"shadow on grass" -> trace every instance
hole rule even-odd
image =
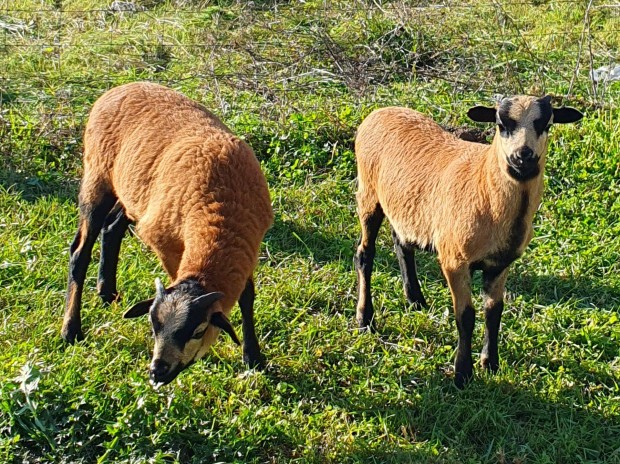
[[[61,173],[57,172],[50,172],[40,175],[30,173],[18,172],[9,168],[2,168],[0,171],[0,187],[17,195],[22,199],[30,202],[34,202],[43,197],[55,197],[62,201],[73,201],[77,203],[77,198],[79,187],[79,181],[65,176]]]
[[[620,303],[620,289],[600,284],[596,277],[562,277],[554,275],[538,276],[526,273],[518,275],[514,265],[509,272],[507,287],[508,290],[529,300],[534,300],[543,305],[550,305],[573,300],[577,302],[577,308],[614,310]],[[341,262],[354,274],[353,258],[357,245],[357,238],[353,239],[349,236],[337,236],[327,233],[319,228],[304,227],[294,222],[284,222],[276,217],[276,221],[268,233],[266,239],[270,251],[277,253],[294,254],[312,258],[317,264],[322,265],[334,262]],[[436,254],[419,250],[415,254],[419,280],[438,281],[446,285]],[[382,267],[397,277],[401,274],[390,242],[390,247],[378,246],[375,261],[375,269]],[[477,294],[481,289],[480,272],[476,272],[473,282],[473,291]]]
[[[620,288],[599,284],[596,278],[582,277],[562,277],[554,275],[544,275],[540,276],[524,274],[520,276],[514,275],[508,279],[511,288],[529,298],[535,298],[539,304],[548,305],[566,302],[570,300],[574,301],[577,308],[582,309],[593,309],[598,308],[606,310],[616,310],[620,302]]]
[[[190,398],[183,398],[172,402],[173,392],[166,402],[165,396],[156,394],[150,389],[138,391],[128,383],[114,392],[119,396],[110,397],[103,382],[100,391],[92,391],[81,397],[83,390],[78,383],[88,381],[74,376],[60,390],[53,388],[53,398],[48,390],[35,418],[24,404],[23,396],[16,383],[7,383],[0,390],[0,419],[11,418],[15,423],[13,430],[21,433],[14,446],[15,462],[22,462],[17,456],[23,457],[23,462],[51,462],[58,461],[58,448],[62,449],[62,460],[68,462],[115,462],[119,460],[134,462],[152,461],[157,462],[206,463],[225,462],[265,462],[269,456],[286,457],[294,447],[294,442],[285,430],[266,430],[261,438],[222,421],[215,409],[195,409]],[[4,420],[0,420],[0,430],[2,430]],[[0,442],[0,457],[3,450]],[[141,402],[137,408],[135,401]]]
[[[416,384],[409,378],[400,378],[401,385],[411,385],[406,395],[397,395],[393,392],[372,392],[370,388],[352,393],[349,388],[334,389],[315,383],[313,372],[289,372],[280,379],[296,385],[299,398],[290,398],[290,402],[301,401],[305,398],[320,397],[333,409],[346,411],[350,422],[361,418],[383,424],[384,434],[382,440],[375,436],[357,436],[348,448],[346,462],[531,462],[545,458],[539,462],[620,462],[620,444],[617,439],[620,429],[619,417],[606,417],[577,405],[575,389],[567,388],[559,392],[556,399],[550,400],[507,382],[497,381],[491,376],[477,379],[463,391],[458,391],[450,380],[439,373]],[[410,445],[413,449],[404,452],[403,447]],[[317,462],[324,462],[319,452]]]
[[[304,227],[292,221],[283,221],[277,215],[274,223],[267,233],[265,240],[271,252],[289,254],[296,254],[307,257],[311,257],[317,264],[326,264],[330,262],[345,260],[351,264],[356,245],[356,241],[346,237],[338,237],[323,231],[319,228]]]
[[[317,227],[305,227],[293,221],[283,221],[277,216],[265,239],[271,252],[290,254],[296,254],[306,257],[310,257],[318,264],[326,264],[332,262],[344,262],[353,271],[353,257],[356,251],[359,237],[351,238],[352,234],[345,236],[337,236],[326,232]],[[423,278],[443,278],[437,259],[435,254],[419,250],[415,254],[419,276]],[[400,273],[397,260],[390,241],[389,247],[377,245],[375,261],[377,266],[384,266],[390,268],[396,273]],[[353,229],[354,221],[350,225]]]
[[[291,404],[309,397],[322,398],[331,407],[348,412],[352,422],[357,417],[372,417],[385,424],[387,434],[396,438],[380,441],[367,437],[354,438],[345,461],[376,462],[620,462],[620,417],[601,414],[586,407],[598,389],[617,390],[617,378],[609,372],[594,372],[578,363],[556,362],[551,356],[538,360],[547,374],[557,378],[548,381],[559,385],[541,385],[534,391],[485,375],[476,379],[465,391],[459,392],[452,385],[451,380],[439,374],[422,381],[423,386],[414,388],[399,401],[396,394],[350,393],[349,388],[328,388],[314,379],[321,377],[319,373],[293,371],[271,376],[274,383],[281,381],[294,384],[297,394],[290,397]],[[550,305],[572,301],[580,308],[614,310],[620,300],[620,289],[604,285],[597,278],[521,275],[513,268],[509,276],[508,289],[530,301]],[[276,222],[270,244],[276,251],[311,256],[321,264],[345,259],[350,264],[356,246],[353,239],[333,236],[318,229],[302,228],[293,223]],[[419,274],[422,278],[444,280],[435,255],[417,251]],[[378,247],[376,261],[379,266],[385,266],[391,274],[399,275],[396,258],[387,247]],[[329,450],[316,449],[316,462],[328,462]],[[394,441],[411,444],[415,449],[420,443],[420,450],[400,451]],[[561,369],[570,370],[572,380],[563,383]],[[480,278],[478,273],[473,292],[481,290]],[[382,337],[391,335],[388,329],[380,329]],[[615,351],[608,356],[610,362],[618,355]],[[341,353],[337,353],[334,365],[341,361]]]
[[[19,406],[24,401],[16,383],[0,387],[0,424],[10,418],[21,435],[16,454],[34,460],[53,460],[55,446],[63,450],[65,459],[79,461],[112,461],[119,458],[141,461],[156,450],[163,462],[265,462],[358,462],[362,463],[439,462],[513,463],[530,462],[620,462],[620,422],[617,416],[606,417],[593,410],[587,410],[582,386],[562,386],[553,393],[537,387],[538,393],[488,375],[479,376],[464,390],[459,392],[441,372],[429,376],[416,371],[391,375],[388,383],[380,376],[348,375],[358,363],[370,372],[375,369],[376,360],[347,360],[339,353],[325,350],[323,356],[306,369],[297,369],[293,366],[272,367],[257,379],[253,389],[261,399],[249,410],[220,418],[217,410],[227,408],[226,385],[222,385],[213,408],[195,407],[203,389],[210,390],[208,378],[203,386],[196,384],[193,394],[176,396],[173,385],[156,393],[138,379],[146,373],[137,371],[131,361],[134,357],[145,363],[145,352],[129,353],[114,362],[126,365],[126,380],[108,392],[104,378],[100,388],[84,390],[82,384],[90,382],[88,369],[78,369],[64,374],[62,383],[50,378],[41,387],[37,420]],[[339,428],[339,438],[321,424],[322,413],[331,421],[342,416],[344,430]],[[223,364],[211,359],[214,369],[226,368]],[[241,362],[233,362],[232,370],[241,370]],[[334,369],[343,372],[342,376],[333,375]],[[313,433],[312,440],[303,433]]]

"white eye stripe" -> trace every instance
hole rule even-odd
[[[204,335],[206,331],[206,329],[203,329],[205,330],[195,332],[190,339],[191,340],[197,340],[201,339]]]
[[[198,336],[202,337],[206,331],[208,327],[208,324],[202,324],[198,326],[194,331],[191,338],[194,339],[194,338],[198,338]]]

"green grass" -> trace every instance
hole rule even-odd
[[[451,8],[428,7],[427,2],[318,2],[141,0],[136,14],[105,12],[110,3],[97,0],[15,0],[0,7],[0,462],[271,462],[620,463],[620,122],[618,82],[592,89],[588,68],[609,64],[620,44],[618,11],[595,2],[581,56],[578,52],[587,1],[460,2]],[[82,306],[86,341],[69,347],[59,339],[70,242],[76,230],[81,138],[86,116],[94,100],[110,86],[143,79],[167,83],[209,106],[254,147],[270,184],[276,219],[264,242],[257,274],[256,326],[269,365],[264,372],[246,372],[239,348],[223,337],[211,354],[160,391],[150,388],[147,371],[152,343],[147,320],[123,320],[122,313],[132,303],[152,296],[154,277],[167,278],[153,255],[133,235],[124,239],[118,278],[123,300],[105,308],[95,294],[95,264],[90,267]],[[354,204],[355,168],[352,142],[357,125],[375,107],[396,104],[423,110],[444,125],[463,125],[469,105],[489,102],[493,93],[552,93],[559,103],[570,90],[569,102],[587,113],[582,124],[552,128],[543,204],[535,220],[535,238],[511,271],[501,333],[499,374],[487,375],[477,370],[474,382],[461,392],[452,385],[452,363],[457,341],[449,293],[434,255],[418,253],[420,279],[431,308],[417,312],[406,306],[387,226],[381,232],[373,282],[378,334],[359,333],[355,327],[356,279],[351,262],[359,230]],[[473,351],[482,349],[482,328],[479,311]],[[474,295],[480,308],[480,280],[475,278]],[[233,312],[233,325],[240,326],[240,314]]]

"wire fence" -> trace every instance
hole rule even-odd
[[[364,1],[309,3],[301,1],[221,1],[179,0],[91,1],[86,9],[84,0],[0,0],[0,115],[14,138],[21,119],[65,130],[67,126],[81,128],[90,103],[106,89],[130,80],[152,80],[184,89],[189,95],[208,102],[223,117],[249,111],[264,120],[284,124],[297,111],[307,111],[309,105],[328,106],[337,112],[337,101],[355,104],[390,103],[409,92],[432,106],[447,107],[491,99],[495,94],[552,93],[560,102],[577,100],[581,105],[614,105],[618,96],[620,29],[620,3],[612,1],[537,0],[527,1]]]
[[[533,9],[538,2],[491,2],[474,5],[451,2],[421,5],[415,2],[397,4],[355,3],[348,6],[326,4],[311,13],[315,16],[305,25],[299,26],[273,16],[257,14],[266,10],[275,14],[284,7],[277,3],[249,3],[246,17],[227,18],[225,9],[205,4],[199,7],[189,2],[178,2],[183,8],[149,10],[144,4],[116,0],[105,8],[75,9],[69,1],[41,2],[37,8],[23,8],[16,3],[0,8],[1,48],[5,55],[12,50],[25,58],[21,63],[6,63],[0,71],[4,89],[28,89],[28,82],[62,83],[92,85],[92,81],[113,83],[124,78],[133,70],[137,77],[162,78],[171,82],[190,77],[172,72],[157,76],[185,59],[193,63],[192,79],[219,79],[238,78],[244,82],[274,77],[290,85],[275,86],[278,92],[297,90],[296,83],[303,82],[302,86],[335,82],[352,87],[365,87],[384,84],[396,75],[407,75],[408,81],[431,77],[471,91],[495,93],[503,87],[515,87],[513,91],[524,91],[525,83],[534,81],[541,87],[565,87],[565,95],[578,94],[596,102],[604,97],[609,80],[594,73],[597,67],[615,66],[617,50],[609,46],[605,37],[618,34],[620,27],[597,32],[592,28],[591,13],[605,11],[617,15],[620,4],[601,3],[558,0],[551,2],[554,7],[575,7],[582,18],[578,30],[574,22],[567,22],[564,30],[530,30],[517,16],[520,9]],[[361,40],[358,48],[367,47],[365,55],[356,50],[356,42],[343,43],[343,36],[335,39],[330,30],[335,23],[347,20],[370,21],[378,14],[390,22],[369,41]],[[560,62],[550,57],[560,41],[572,43],[572,47],[561,46],[567,56]],[[503,68],[509,84],[498,85],[497,73],[489,72]],[[241,66],[234,62],[224,63],[226,53],[248,61]],[[445,21],[460,19],[461,30],[448,27]],[[253,37],[231,31],[231,26],[239,30],[246,26]],[[89,56],[100,61],[97,66],[90,67]],[[287,4],[287,14],[294,14],[296,6]],[[531,42],[544,45],[543,49],[531,49]],[[483,60],[480,53],[489,53],[491,61]],[[438,32],[445,34],[442,39],[430,37]],[[217,54],[217,67],[208,64]],[[489,11],[495,18],[494,23],[488,23]],[[80,55],[84,63],[75,64]]]

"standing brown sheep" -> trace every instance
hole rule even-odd
[[[415,247],[435,250],[451,291],[459,338],[455,364],[455,384],[461,388],[472,376],[471,342],[475,316],[471,298],[471,273],[482,269],[485,300],[485,335],[481,361],[484,368],[495,371],[499,365],[497,340],[503,305],[504,288],[509,265],[522,254],[532,237],[532,220],[541,200],[549,128],[554,123],[568,123],[580,120],[583,114],[572,108],[552,108],[549,97],[518,96],[502,99],[497,108],[475,107],[467,113],[474,121],[496,123],[497,129],[492,145],[464,141],[445,131],[427,116],[412,110],[394,107],[376,110],[363,121],[356,136],[355,149],[358,166],[358,183],[357,202],[362,234],[355,258],[359,282],[357,320],[362,327],[371,326],[373,315],[370,286],[377,233],[385,215],[389,220],[408,302],[420,306],[427,306],[417,278],[414,256]]]
[[[262,360],[253,322],[254,285],[253,272],[257,262],[260,244],[273,219],[270,198],[265,178],[251,148],[233,134],[220,120],[201,105],[170,89],[151,83],[133,83],[114,88],[98,99],[91,110],[84,137],[84,172],[79,197],[80,218],[78,231],[71,247],[68,287],[62,337],[70,343],[83,338],[80,315],[82,289],[94,242],[101,230],[102,240],[98,285],[99,294],[106,303],[117,298],[116,271],[121,240],[130,222],[136,222],[136,234],[155,251],[173,283],[167,290],[156,280],[156,297],[136,304],[124,316],[135,317],[149,313],[155,340],[150,376],[153,382],[168,383],[190,364],[204,356],[222,328],[239,342],[227,317],[238,300],[242,315],[244,360],[251,366],[259,366]]]

